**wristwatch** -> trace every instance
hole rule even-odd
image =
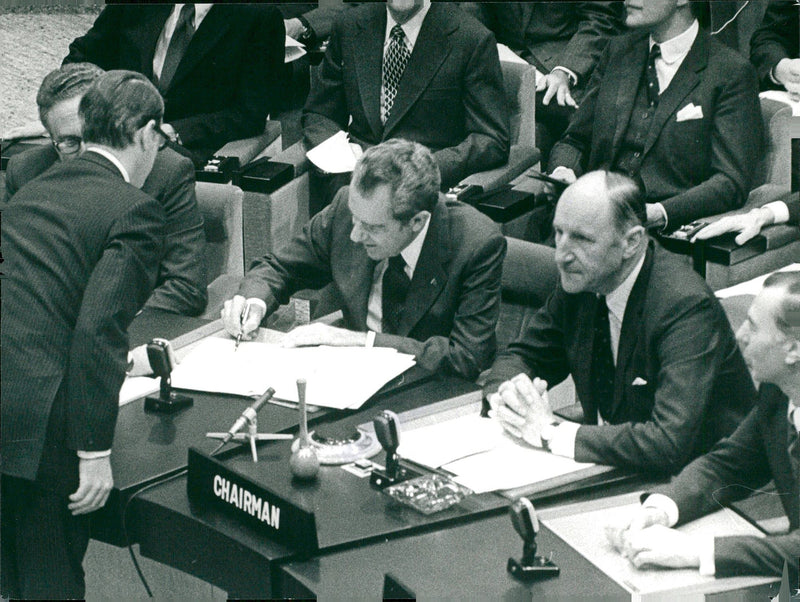
[[[542,429],[540,433],[540,437],[542,441],[542,447],[548,451],[552,451],[550,448],[550,443],[555,433],[555,429],[559,423],[554,421],[549,424],[545,425]]]

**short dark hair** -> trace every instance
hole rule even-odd
[[[394,218],[400,221],[407,221],[423,210],[432,212],[438,200],[441,179],[438,167],[430,151],[421,144],[401,139],[392,139],[370,148],[358,159],[350,184],[361,193],[370,194],[380,185],[389,184],[392,194],[392,213]]]
[[[83,138],[85,142],[101,144],[113,148],[124,149],[133,143],[135,132],[152,120],[160,124],[163,117],[164,107],[162,98],[151,82],[142,74],[130,71],[114,70],[101,75],[85,93],[79,105],[79,113],[82,123]]]
[[[800,341],[800,271],[783,271],[771,274],[764,282],[764,288],[779,288],[783,290],[784,294],[778,306],[778,315],[775,316],[777,325],[783,333]]]
[[[630,227],[638,225],[644,226],[647,220],[644,190],[640,183],[628,176],[617,172],[605,171],[605,188],[612,207],[612,216],[615,227],[621,233],[627,231]]]
[[[52,71],[45,76],[39,88],[36,99],[40,120],[45,123],[46,116],[53,107],[59,102],[83,95],[88,89],[104,72],[100,67],[90,63],[70,63]]]

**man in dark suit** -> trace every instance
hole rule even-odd
[[[89,31],[72,42],[64,62],[91,62],[105,69],[130,69],[144,74],[157,86],[165,101],[165,132],[177,133],[182,144],[203,161],[229,141],[263,133],[267,115],[278,103],[285,72],[283,63],[285,37],[282,17],[276,8],[262,5],[189,4],[167,5],[129,5],[106,6]]]
[[[649,472],[676,473],[691,459],[709,450],[718,439],[730,434],[749,410],[756,394],[725,314],[708,286],[687,264],[650,242],[643,226],[645,209],[642,191],[634,181],[621,174],[596,171],[585,175],[563,192],[555,211],[554,226],[560,283],[520,338],[496,358],[484,390],[495,416],[511,434],[581,462],[593,462]],[[564,380],[571,374],[582,410],[582,422],[557,422],[548,403],[546,389]]]
[[[194,169],[191,161],[168,148],[163,148],[159,153],[142,190],[155,198],[163,205],[167,222],[164,256],[159,265],[159,273],[155,289],[146,303],[146,307],[189,315],[198,315],[205,309],[207,298],[205,269],[202,262],[205,243],[202,218],[195,195]],[[66,65],[48,74],[42,82],[36,99],[41,121],[50,136],[51,144],[27,151],[11,158],[6,171],[6,200],[10,201],[20,188],[59,161],[78,157],[83,147],[78,107],[82,95],[103,72],[99,67],[89,63],[77,63]]]
[[[655,228],[673,230],[700,217],[721,213],[741,206],[745,202],[762,147],[763,132],[756,77],[751,64],[701,30],[692,12],[693,3],[683,0],[648,1],[626,0],[627,13],[626,24],[635,31],[611,40],[592,77],[583,100],[563,138],[553,149],[548,162],[552,175],[569,183],[586,170],[612,169],[642,180],[647,194],[647,225]]]
[[[260,322],[297,290],[332,284],[343,309],[345,330],[318,323],[299,327],[288,334],[287,345],[336,345],[392,347],[415,356],[418,364],[429,370],[456,373],[471,379],[490,362],[496,348],[495,329],[500,307],[500,282],[506,242],[494,223],[471,207],[455,201],[446,201],[439,193],[439,172],[430,152],[420,144],[395,139],[368,149],[357,162],[350,188],[342,188],[333,203],[306,224],[303,233],[284,248],[257,261],[243,279],[238,295],[225,303],[222,316],[226,329],[233,337],[243,333],[246,339],[254,335]],[[244,306],[250,305],[249,318],[241,324]]]
[[[750,57],[757,70],[762,89],[788,89],[793,95],[800,95],[800,5],[794,0],[770,0],[763,18],[761,26],[753,33],[750,44]]]
[[[563,134],[576,107],[580,104],[587,82],[609,40],[622,30],[625,17],[624,2],[578,2],[561,0],[546,2],[495,2],[461,3],[462,9],[475,16],[494,33],[498,42],[504,44],[534,66],[538,70],[536,104],[537,130],[537,146],[543,151],[545,158],[553,145]]]
[[[391,138],[403,138],[424,144],[432,151],[441,173],[442,185],[446,188],[454,185],[470,174],[501,165],[507,161],[509,150],[509,125],[502,78],[494,36],[479,23],[455,7],[423,0],[389,0],[386,4],[374,3],[344,11],[334,26],[318,85],[311,91],[302,116],[304,142],[309,150],[341,130],[347,131],[351,142],[365,148]],[[323,206],[332,195],[326,198],[312,201]]]
[[[661,491],[644,499],[642,508],[625,527],[608,530],[611,542],[639,568],[670,568],[697,567],[702,574],[724,577],[750,574],[780,576],[787,561],[793,590],[797,587],[800,550],[800,488],[798,434],[800,418],[796,405],[800,392],[800,272],[780,272],[770,276],[748,311],[748,317],[737,333],[744,357],[756,380],[761,383],[757,405],[731,436],[723,440],[710,452],[691,463]],[[710,538],[694,537],[668,527],[689,522],[734,501],[744,498],[771,482],[789,520],[789,532],[765,537],[735,536]]]
[[[158,129],[164,107],[157,90],[139,73],[116,71],[101,76],[81,100],[80,109],[86,151],[80,158],[58,164],[19,192],[2,214],[3,272],[0,346],[4,349],[0,417],[2,449],[2,595],[29,599],[84,598],[85,590],[82,560],[89,540],[89,514],[104,505],[113,484],[110,457],[120,390],[125,375],[128,325],[152,291],[162,246],[164,220],[162,208],[152,197],[140,191],[164,139]]]

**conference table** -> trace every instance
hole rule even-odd
[[[258,444],[258,465],[253,465],[247,446],[228,445],[214,460],[233,469],[261,470],[265,482],[316,511],[318,544],[310,549],[278,542],[216,507],[189,497],[185,472],[189,448],[207,456],[218,444],[205,436],[207,432],[225,430],[250,402],[248,398],[191,392],[195,405],[171,415],[146,413],[141,399],[120,407],[113,457],[115,488],[92,536],[116,545],[138,542],[141,555],[186,572],[225,590],[230,597],[255,598],[281,597],[360,598],[370,599],[407,594],[427,598],[456,597],[518,599],[585,596],[630,597],[627,592],[543,524],[538,539],[540,554],[551,556],[562,571],[559,576],[527,584],[516,581],[505,571],[508,558],[522,555],[522,541],[512,528],[508,515],[509,498],[499,493],[473,494],[449,509],[427,516],[401,505],[369,485],[369,479],[357,477],[338,466],[323,466],[317,480],[309,484],[292,479],[289,469],[290,440]],[[371,421],[383,408],[404,415],[444,400],[477,395],[477,385],[455,377],[430,374],[415,367],[405,376],[391,382],[357,411],[322,410],[309,416],[309,428],[346,432]],[[130,329],[132,347],[156,336],[168,338],[178,347],[219,331],[220,324],[145,310]],[[575,485],[565,485],[533,497],[537,509],[557,508],[561,505],[638,490],[653,484],[655,480],[636,475],[613,473],[608,478]],[[297,434],[298,411],[268,403],[259,414],[260,431]]]

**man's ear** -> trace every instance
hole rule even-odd
[[[631,257],[637,253],[646,235],[646,231],[644,227],[639,225],[630,228],[625,234],[623,238],[623,255],[626,259]]]
[[[419,212],[411,219],[410,223],[413,231],[416,233],[420,232],[424,226],[430,218],[431,212],[424,210]]]
[[[788,338],[784,345],[784,349],[786,353],[785,362],[786,364],[791,366],[800,367],[800,341],[794,338]]]

